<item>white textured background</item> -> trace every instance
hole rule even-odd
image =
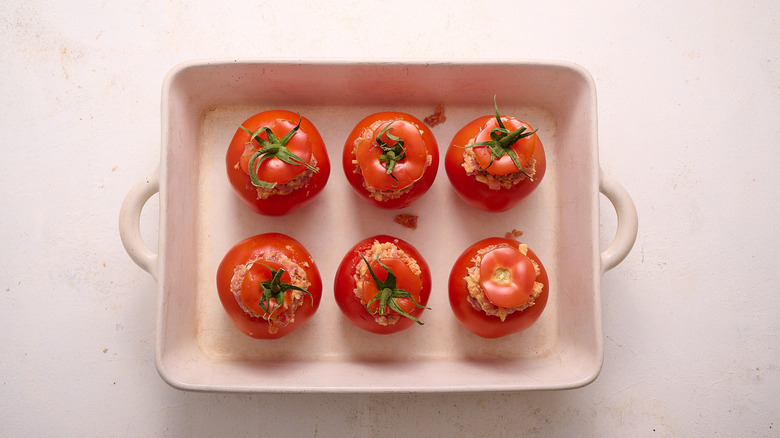
[[[0,436],[436,436],[780,436],[780,297],[780,4],[773,1],[594,1],[575,6],[567,2],[371,1],[141,2],[6,0],[0,4],[0,187]],[[600,160],[604,170],[624,185],[637,205],[641,225],[634,250],[622,264],[605,275],[602,285],[605,361],[601,376],[591,386],[571,391],[505,394],[343,395],[245,395],[186,393],[170,388],[158,376],[154,365],[155,281],[130,261],[119,242],[117,220],[120,203],[131,186],[158,165],[160,143],[160,90],[163,76],[177,63],[199,58],[384,59],[546,59],[576,62],[591,71],[598,89]],[[142,229],[148,240],[156,239],[156,196],[143,212]],[[614,213],[606,201],[602,202],[602,248],[614,234]]]

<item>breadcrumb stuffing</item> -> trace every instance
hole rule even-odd
[[[462,166],[468,175],[473,176],[479,182],[487,185],[492,190],[508,189],[527,178],[526,174],[532,178],[536,172],[536,159],[532,157],[525,165],[523,169],[524,173],[519,171],[504,175],[494,175],[481,168],[472,147],[464,150],[464,160]]]
[[[379,201],[399,198],[404,195],[412,191],[417,183],[417,181],[399,190],[380,190],[368,184],[364,178],[363,182],[363,186],[369,193],[370,197]],[[432,164],[432,155],[427,154],[426,168]],[[355,173],[362,173],[359,165],[355,162],[356,166]]]
[[[312,177],[317,170],[318,172],[317,164],[318,162],[313,155],[310,164],[316,169],[314,170],[307,168],[300,174],[296,176],[289,181],[283,184],[277,184],[272,187],[256,187],[258,199],[266,199],[274,195],[288,195],[294,191],[308,186]]]

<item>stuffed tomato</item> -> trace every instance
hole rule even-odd
[[[546,307],[550,288],[548,275],[539,257],[526,245],[511,239],[501,238],[488,238],[473,244],[462,253],[456,261],[451,271],[449,279],[449,298],[452,309],[457,319],[466,329],[479,336],[487,338],[497,338],[527,329],[537,321]]]
[[[307,119],[291,111],[273,110],[259,113],[244,121],[237,130],[226,152],[226,168],[231,185],[244,203],[252,210],[259,214],[275,216],[287,214],[307,204],[323,190],[329,177],[330,163],[322,137],[314,125]]]
[[[401,112],[379,112],[366,117],[355,126],[346,140],[342,155],[343,167],[346,177],[357,194],[368,202],[385,209],[400,209],[408,206],[428,191],[436,177],[439,161],[438,144],[432,132],[425,124],[415,117]]]
[[[528,124],[514,117],[500,115],[495,104],[495,115],[480,117],[467,124],[456,133],[446,153],[445,160],[445,170],[455,191],[461,199],[474,208],[494,212],[508,211],[535,190],[542,180],[546,171],[546,157],[543,145],[536,131]]]
[[[266,233],[242,240],[229,250],[218,267],[216,281],[220,301],[233,324],[242,332],[251,337],[261,339],[276,339],[287,335],[301,326],[314,315],[320,304],[322,292],[322,281],[316,265],[310,254],[301,243],[289,236],[277,233]]]
[[[337,270],[334,285],[335,299],[342,313],[355,325],[369,332],[380,334],[389,334],[407,329],[415,324],[423,325],[419,318],[426,308],[431,291],[431,275],[429,267],[420,253],[410,244],[400,239],[385,235],[377,235],[363,240],[355,245],[344,257]]]

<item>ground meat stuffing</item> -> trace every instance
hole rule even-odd
[[[362,254],[370,263],[380,256],[380,259],[385,258],[397,258],[403,261],[415,275],[421,275],[422,271],[417,261],[392,242],[380,243],[375,240],[370,249]],[[368,270],[368,266],[362,259],[357,266],[353,278],[355,284],[354,295],[363,302],[363,278],[370,278],[370,274]],[[397,323],[402,316],[393,312],[386,315],[377,314],[373,315],[377,323],[384,326]]]
[[[416,229],[417,227],[418,216],[410,214],[399,214],[395,216],[394,221],[404,227],[412,229]]]
[[[488,299],[480,282],[480,263],[484,255],[494,249],[513,246],[508,244],[498,244],[489,246],[480,250],[473,259],[474,265],[468,269],[468,275],[463,279],[466,281],[469,293],[468,301],[472,307],[489,315],[498,317],[503,321],[512,313],[523,310],[534,305],[536,299],[542,292],[544,285],[537,281],[535,284],[527,302],[520,306],[509,308],[499,307],[492,304]],[[528,250],[528,246],[521,243],[516,247],[523,255],[527,255]],[[531,258],[537,277],[540,275],[540,269],[537,263]]]
[[[302,291],[293,290],[288,292],[292,300],[289,308],[284,312],[272,318],[268,318],[268,315],[260,315],[247,307],[241,299],[241,289],[242,283],[247,272],[253,263],[265,261],[277,263],[283,267],[286,272],[290,274],[290,283],[303,289],[308,290],[311,284],[307,277],[303,268],[280,251],[272,251],[259,254],[257,258],[247,261],[247,263],[235,266],[233,276],[231,280],[230,289],[237,301],[240,307],[248,314],[253,317],[266,319],[269,324],[269,333],[273,334],[278,332],[279,328],[286,326],[294,322],[295,314],[296,310],[303,304],[305,295]],[[307,266],[306,261],[302,265]]]
[[[493,190],[508,189],[527,178],[526,174],[532,178],[536,172],[536,160],[532,157],[525,165],[523,169],[524,173],[519,171],[504,175],[493,175],[480,167],[472,148],[467,148],[464,152],[464,161],[462,165],[468,175],[475,177],[477,181],[488,185],[489,188]]]
[[[256,187],[258,199],[266,199],[273,195],[287,195],[298,189],[308,186],[309,183],[315,171],[307,168],[303,172],[284,184],[277,184],[273,187]],[[318,170],[316,157],[312,156],[310,164],[316,169]]]
[[[505,236],[508,239],[515,239],[515,240],[519,237],[523,236],[523,231],[517,230],[518,229],[514,229],[511,231],[506,233]]]
[[[435,110],[434,113],[424,118],[423,122],[427,124],[428,126],[433,127],[446,121],[446,117],[444,113],[444,105],[440,103]]]
[[[379,190],[368,184],[364,178],[363,182],[363,186],[369,193],[370,197],[379,201],[398,198],[410,192],[418,182],[413,183],[406,187],[398,190]],[[426,168],[432,164],[432,154],[427,156]],[[362,173],[356,160],[352,162],[356,165],[355,173]]]

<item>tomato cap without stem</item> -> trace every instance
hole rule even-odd
[[[531,260],[517,249],[512,247],[495,248],[483,255],[480,264],[480,283],[489,301],[498,307],[509,308],[521,306],[527,303],[532,293],[536,277],[535,269]]]

